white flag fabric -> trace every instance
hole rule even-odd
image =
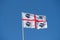
[[[34,21],[22,21],[22,27],[27,28],[35,28],[35,26]]]
[[[36,15],[36,20],[42,20],[46,21],[46,16],[42,15]]]
[[[27,28],[35,28],[34,25],[35,25],[34,22],[34,14],[26,13],[22,12],[22,27]]]
[[[37,22],[37,29],[46,29],[47,27],[47,22]]]
[[[34,18],[34,14],[33,14],[22,12],[22,19],[26,19],[33,20]]]

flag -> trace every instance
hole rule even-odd
[[[47,28],[46,16],[42,15],[36,15],[29,13],[22,12],[22,27],[27,28],[34,28],[39,29],[43,29]]]
[[[34,22],[34,14],[26,13],[22,12],[22,27],[27,28],[35,28],[34,25],[35,25]]]

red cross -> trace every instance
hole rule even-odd
[[[34,21],[35,23],[35,29],[36,27],[36,22],[46,22],[43,20],[36,20],[36,15],[34,15],[34,19],[33,20],[27,19],[21,19],[23,20],[30,21]]]

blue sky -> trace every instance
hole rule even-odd
[[[21,13],[22,12],[26,12],[34,14],[42,15],[46,15],[47,16],[48,28],[46,29],[41,30],[33,29],[24,29],[25,33],[25,40],[60,40],[60,28],[59,21],[60,23],[59,19],[60,21],[60,0],[0,0],[0,10],[1,8],[0,13],[0,40],[22,40],[22,36],[21,38],[22,34],[21,31],[22,33],[22,28],[21,30],[22,26]]]

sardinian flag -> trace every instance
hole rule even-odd
[[[39,29],[43,29],[47,28],[46,16],[42,15],[36,15],[29,13],[22,12],[22,27],[27,28],[34,28]]]

